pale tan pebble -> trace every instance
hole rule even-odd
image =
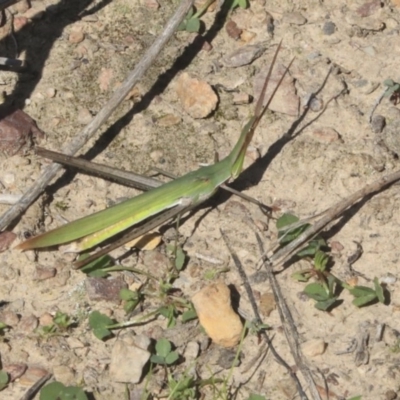
[[[77,44],[83,42],[84,38],[85,40],[85,35],[82,31],[77,29],[78,30],[72,30],[68,37],[68,41],[73,44]]]
[[[264,316],[268,317],[271,313],[276,307],[275,297],[274,297],[273,293],[269,292],[266,292],[260,295],[260,311]]]
[[[81,108],[78,113],[77,118],[77,122],[82,125],[86,125],[92,121],[93,117],[89,110],[86,108]]]
[[[114,345],[111,352],[111,360],[109,370],[110,375],[114,381],[118,382],[135,384],[139,382],[143,374],[143,370],[151,355],[149,351],[134,344],[129,344],[122,340],[117,340]]]
[[[332,143],[333,142],[338,141],[341,139],[339,134],[335,129],[328,127],[320,127],[322,128],[317,128],[313,130],[312,135],[318,140],[322,142],[328,143]]]
[[[48,88],[47,88],[45,92],[47,97],[50,98],[54,98],[56,94],[56,89],[52,87]]]
[[[234,93],[233,96],[233,104],[238,105],[249,104],[251,101],[251,97],[249,94],[242,92],[238,92],[240,93]]]
[[[303,343],[301,346],[302,351],[305,357],[315,357],[324,353],[327,345],[322,339],[312,339]]]
[[[247,30],[243,30],[240,36],[240,38],[243,42],[248,43],[252,41],[257,37],[257,34],[253,32]]]
[[[34,272],[33,279],[37,281],[41,281],[46,280],[52,278],[56,275],[56,269],[51,267],[45,267],[38,265],[37,265]]]
[[[53,374],[56,381],[62,382],[65,386],[71,385],[75,383],[75,374],[73,370],[69,366],[63,365],[53,366]]]
[[[182,73],[178,79],[176,86],[176,92],[181,103],[185,111],[194,118],[205,118],[216,108],[218,101],[218,97],[208,83],[191,77],[186,73]]]
[[[30,22],[28,18],[20,16],[16,17],[14,17],[13,22],[13,27],[15,32],[17,32],[21,30],[23,28]]]
[[[12,327],[17,325],[18,324],[20,319],[17,313],[14,312],[10,310],[4,310],[4,311],[0,313],[0,321],[7,325],[8,326]]]
[[[110,85],[112,79],[114,74],[112,69],[103,67],[100,72],[98,79],[99,86],[101,91],[106,91],[109,89]]]
[[[6,172],[1,178],[1,182],[7,187],[10,187],[14,185],[15,183],[15,174],[10,172]]]
[[[23,316],[20,321],[18,325],[18,329],[21,330],[26,333],[31,333],[37,328],[38,324],[39,323],[38,318],[33,315],[29,315],[27,316]]]
[[[181,122],[181,118],[178,116],[172,114],[168,114],[162,117],[157,120],[157,124],[160,126],[165,127],[173,126],[178,124]]]
[[[41,315],[39,319],[39,324],[42,326],[47,326],[52,324],[53,322],[53,316],[49,313],[45,313]]]
[[[158,163],[163,159],[164,155],[164,154],[162,150],[155,150],[150,153],[150,158],[156,163]]]
[[[243,327],[240,318],[232,309],[230,291],[228,287],[222,282],[218,282],[209,285],[203,288],[192,297],[192,301],[196,310],[200,322],[207,334],[215,343],[224,347],[232,347],[238,344],[240,339]]]
[[[158,1],[156,0],[142,0],[141,2],[143,6],[144,6],[149,9],[156,10],[158,10],[160,7],[160,5]]]
[[[307,21],[307,19],[299,12],[290,12],[284,14],[282,20],[283,22],[294,25],[304,25]]]

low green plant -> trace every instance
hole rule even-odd
[[[131,313],[137,306],[143,298],[142,294],[138,291],[133,291],[128,289],[122,288],[124,289],[121,289],[119,294],[120,298],[124,301],[124,303],[123,307],[126,313]]]
[[[56,381],[50,383],[42,388],[40,392],[39,400],[88,400],[88,398],[84,391],[80,387],[74,386],[66,386],[60,382]]]
[[[72,318],[67,314],[60,311],[57,311],[55,315],[51,324],[43,326],[41,329],[41,333],[45,335],[59,334],[64,333],[75,323],[75,320]]]
[[[400,83],[395,82],[391,79],[386,79],[383,83],[387,88],[383,96],[384,97],[389,98],[390,101],[396,105],[399,102],[400,98]]]
[[[167,365],[171,365],[175,363],[179,358],[179,354],[175,351],[172,350],[172,344],[166,338],[161,338],[156,342],[155,349],[156,353],[151,356],[150,361],[155,364]]]
[[[330,270],[331,257],[326,253],[327,245],[325,240],[318,236],[304,248],[295,255],[299,258],[304,258],[310,261],[311,267],[296,272],[291,276],[296,280],[302,282],[308,282],[311,278],[315,278],[315,282],[309,283],[304,289],[304,293],[315,301],[315,307],[320,310],[327,311],[340,304],[339,295],[343,289],[347,290],[354,298],[352,302],[355,306],[360,307],[364,306],[377,302],[385,303],[385,296],[384,289],[379,282],[377,278],[374,279],[374,287],[370,288],[365,286],[352,286],[336,277]],[[277,227],[279,231],[280,243],[283,247],[291,242],[304,232],[309,226],[309,224],[304,224],[293,229],[287,228],[300,220],[292,214],[284,214],[277,222]]]

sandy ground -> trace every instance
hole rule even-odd
[[[245,121],[253,111],[254,104],[234,104],[235,93],[254,96],[254,83],[260,70],[268,66],[279,40],[284,40],[277,64],[285,66],[295,57],[290,73],[298,98],[293,92],[281,101],[284,112],[269,112],[261,122],[248,152],[246,168],[235,187],[282,212],[291,212],[301,217],[318,213],[377,178],[399,168],[400,143],[396,130],[400,115],[399,107],[384,97],[373,115],[385,117],[386,128],[369,122],[371,110],[384,90],[384,79],[398,80],[400,1],[291,1],[253,0],[248,10],[236,9],[221,26],[215,26],[215,11],[204,15],[206,45],[199,46],[194,33],[177,33],[139,84],[130,99],[124,102],[97,137],[88,144],[89,159],[141,173],[155,166],[179,176],[213,160],[216,149],[222,157],[231,150]],[[30,115],[47,136],[39,144],[57,151],[99,111],[161,30],[178,2],[164,1],[157,10],[151,2],[125,1],[45,1],[33,1],[34,8],[46,10],[14,34],[19,53],[28,61],[29,73],[1,72],[0,83],[9,100]],[[349,272],[347,260],[360,242],[364,253],[352,267],[363,274],[357,283],[368,286],[375,277],[389,281],[390,302],[357,309],[344,291],[342,304],[326,314],[315,309],[312,301],[302,295],[303,284],[293,281],[291,274],[302,267],[296,263],[277,275],[294,318],[302,342],[326,343],[324,354],[305,356],[321,388],[325,378],[332,398],[394,399],[399,389],[398,316],[400,302],[397,282],[400,215],[399,187],[395,185],[365,201],[327,232],[326,240],[335,242],[333,271],[343,280]],[[5,332],[0,348],[2,366],[17,365],[47,370],[66,385],[81,385],[97,399],[124,399],[125,384],[115,382],[108,369],[115,338],[101,343],[88,328],[87,315],[96,309],[121,321],[127,318],[120,303],[90,300],[86,292],[86,274],[71,269],[71,257],[59,251],[24,253],[9,249],[0,254],[0,319],[13,328]],[[266,248],[275,238],[274,220],[268,221],[255,206],[235,197],[217,196],[212,207],[202,208],[179,228],[180,238],[190,260],[175,285],[188,300],[215,271],[229,267],[230,271],[216,275],[240,294],[240,308],[251,315],[251,308],[240,277],[221,237],[220,228],[224,229],[250,277],[257,272],[260,253],[247,216],[270,229],[263,232]],[[68,172],[61,176],[12,228],[21,241],[27,233],[38,233],[98,210],[139,192],[90,176]],[[296,391],[286,370],[277,364],[270,352],[256,370],[253,359],[261,348],[256,336],[248,335],[243,344],[241,361],[229,381],[230,392],[242,400],[255,392],[269,399],[291,399]],[[213,344],[205,346],[206,336],[196,325],[180,325],[170,333],[162,317],[149,324],[120,332],[142,334],[154,339],[167,336],[182,355],[189,340],[201,344],[196,368],[199,379],[228,377],[233,350],[227,351]],[[32,150],[26,149],[12,156],[0,156],[2,191],[19,195],[28,189],[48,162],[36,156]],[[182,71],[211,85],[218,96],[217,110],[204,118],[193,118],[183,109],[175,87]],[[147,269],[162,280],[168,266],[164,244],[157,249],[124,258],[123,264]],[[38,333],[37,324],[46,325],[57,310],[76,318],[77,324],[63,335],[43,336]],[[265,44],[265,52],[249,64],[236,68],[227,67],[222,60],[243,46]],[[296,370],[276,310],[263,319],[271,327],[277,352]],[[146,384],[155,395],[164,389],[164,369],[159,369],[136,385],[130,384],[131,398],[139,398]],[[358,365],[354,352],[344,352],[367,330],[372,331],[368,343],[369,359]],[[0,393],[1,399],[19,399],[32,383],[23,375]],[[253,279],[252,286],[257,299],[271,291],[266,279]],[[225,26],[227,20],[233,20],[246,33],[241,40],[230,37]],[[3,54],[15,55],[14,41],[8,37],[1,42]],[[113,273],[130,285],[138,279],[132,273]],[[195,398],[219,398],[207,386]],[[173,370],[176,377],[191,366],[183,362]],[[156,297],[145,301],[143,309],[164,301]],[[77,17],[86,7],[97,11],[82,18]],[[310,109],[304,108],[312,92],[317,95]],[[288,109],[299,100],[298,113],[291,115]],[[267,30],[267,20],[273,17],[273,37]],[[381,338],[376,335],[377,328],[386,325]]]

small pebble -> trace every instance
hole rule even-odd
[[[326,21],[324,24],[322,29],[324,34],[327,35],[331,35],[335,33],[336,29],[336,25],[331,21]]]
[[[157,120],[157,124],[160,126],[165,127],[173,126],[178,124],[181,122],[181,118],[178,116],[172,114],[168,114],[162,117]]]
[[[22,317],[18,325],[18,329],[26,333],[32,333],[38,326],[38,322],[39,324],[38,318],[33,315],[28,315],[30,316],[26,316]]]
[[[329,127],[322,127],[313,130],[312,134],[318,141],[322,142],[331,143],[340,140],[340,136],[338,132],[334,129]]]
[[[260,295],[260,304],[259,308],[261,313],[262,314],[267,317],[271,314],[271,313],[276,307],[275,298],[272,292],[266,292]]]
[[[397,393],[393,390],[388,390],[387,392],[386,390],[385,396],[385,400],[394,400],[398,398]]]
[[[54,98],[56,94],[56,89],[54,88],[50,88],[46,89],[46,93],[45,91],[47,97],[50,98]]]
[[[304,356],[309,357],[316,357],[314,356],[322,355],[325,351],[326,347],[326,343],[321,339],[312,339],[302,344],[301,347]]]
[[[373,0],[365,3],[356,10],[356,13],[361,17],[367,17],[372,15],[376,12],[381,8],[381,0]]]
[[[47,326],[52,324],[53,322],[53,316],[49,313],[44,313],[44,314],[40,316],[39,320],[39,324],[42,326]]]
[[[59,366],[54,366],[52,370],[53,372],[54,377],[56,381],[63,382],[64,385],[72,385],[75,381],[75,375],[73,370],[69,366],[63,365],[57,365]]]
[[[256,33],[245,30],[241,33],[240,38],[242,41],[247,43],[250,42],[257,36]]]
[[[184,110],[191,116],[194,118],[206,118],[211,112],[215,110],[218,102],[218,97],[208,83],[191,77],[186,73],[182,73],[178,79],[176,86],[176,92]]]
[[[226,67],[235,68],[250,64],[256,59],[260,57],[265,51],[266,49],[265,45],[257,44],[259,45],[248,45],[241,47],[233,52],[224,57],[222,61]]]
[[[33,279],[37,281],[41,281],[46,280],[52,278],[56,275],[56,269],[51,267],[48,267],[36,266],[35,272],[33,278]]]
[[[381,133],[383,130],[386,124],[386,118],[381,115],[374,115],[370,124],[371,126],[372,131],[375,133]]]
[[[16,234],[12,232],[8,231],[5,231],[0,233],[0,252],[2,252],[8,249],[14,241],[16,238]]]
[[[20,30],[24,27],[29,23],[29,19],[25,17],[19,16],[21,17],[14,17],[13,22],[14,31],[18,32]]]
[[[218,282],[209,285],[203,288],[192,297],[192,301],[197,313],[200,322],[209,337],[217,344],[224,347],[231,347],[236,346],[239,342],[243,327],[239,316],[233,310],[231,304],[231,297],[229,288],[222,282]]]
[[[379,282],[385,284],[389,285],[393,285],[397,281],[397,277],[394,275],[390,273],[385,274],[387,275],[382,276],[379,280]]]
[[[70,34],[68,39],[70,43],[75,44],[81,43],[84,40],[85,36],[83,32],[79,30],[73,30]]]
[[[309,103],[310,110],[314,112],[318,112],[322,110],[324,105],[323,101],[320,98],[312,97]]]
[[[238,105],[249,104],[251,100],[251,96],[246,93],[240,92],[238,93],[234,93],[233,96],[233,104]]]
[[[149,9],[156,10],[158,10],[160,7],[160,5],[157,0],[143,0],[143,5]]]
[[[109,369],[110,376],[114,381],[118,382],[135,384],[139,382],[143,373],[143,370],[151,355],[151,353],[145,349],[129,344],[122,340],[117,340],[114,345],[111,352],[111,359]]]
[[[239,39],[240,35],[241,35],[242,31],[233,20],[229,20],[226,24],[225,27],[226,33],[227,31],[228,36],[236,40]]]
[[[3,184],[7,187],[13,186],[15,182],[15,175],[16,174],[9,172],[3,175],[1,180]]]
[[[282,20],[286,23],[296,25],[302,25],[306,24],[307,20],[300,12],[292,12],[284,14]]]
[[[93,117],[89,110],[86,108],[81,108],[78,113],[77,120],[78,123],[82,125],[86,125],[92,121]]]
[[[160,161],[163,160],[164,156],[164,154],[162,150],[155,150],[150,153],[150,157],[153,161],[153,162],[157,164],[162,162]]]
[[[8,326],[12,327],[17,325],[19,321],[20,318],[19,318],[18,314],[10,310],[4,310],[0,315],[0,321],[7,325]]]
[[[127,287],[126,283],[120,278],[107,279],[90,277],[85,280],[85,285],[86,291],[88,296],[91,301],[97,301],[104,300],[109,301],[120,302],[119,294],[120,290]]]

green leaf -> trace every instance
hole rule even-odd
[[[354,306],[360,307],[364,306],[376,300],[377,299],[377,295],[374,293],[372,294],[371,294],[360,297],[355,298],[352,302]]]
[[[201,24],[200,25],[200,20],[197,18],[192,18],[187,21],[186,27],[186,31],[191,32],[195,32],[195,33],[199,32]]]
[[[0,322],[0,331],[8,327],[8,325],[2,322]]]
[[[384,85],[390,87],[394,85],[396,83],[391,79],[386,79],[383,83]]]
[[[119,295],[120,299],[123,300],[127,301],[129,300],[133,300],[137,299],[138,295],[136,291],[129,290],[129,289],[124,288],[120,290]]]
[[[150,359],[150,360],[152,363],[165,365],[165,358],[158,355],[152,355]]]
[[[304,293],[311,298],[319,302],[329,300],[329,295],[326,291],[326,290],[321,284],[317,283],[311,283],[306,286],[304,290]]]
[[[291,275],[292,279],[293,279],[299,282],[308,282],[311,276],[309,271],[299,271],[297,272],[296,272]]]
[[[280,232],[284,228],[293,224],[299,221],[299,218],[293,214],[287,213],[285,214],[284,214],[277,220],[276,225],[277,228]]]
[[[295,239],[303,233],[309,226],[309,224],[305,224],[301,226],[294,229],[289,230],[285,228],[299,221],[299,218],[291,214],[283,214],[277,221],[276,225],[278,229],[279,233],[278,235],[280,239],[280,244],[285,244],[289,243]]]
[[[170,365],[174,363],[178,360],[179,356],[178,352],[172,351],[165,357],[165,361],[167,365]]]
[[[88,400],[88,398],[83,390],[79,387],[74,386],[70,386],[66,387],[61,383],[56,381],[47,385],[41,390],[40,395],[40,400]]]
[[[324,301],[319,301],[315,303],[315,307],[320,310],[322,311],[326,311],[330,309],[337,301],[337,299],[338,298],[334,297]]]
[[[89,325],[93,331],[94,334],[98,339],[103,340],[111,336],[112,334],[111,330],[108,329],[108,326],[113,325],[114,321],[107,316],[97,311],[93,311],[89,316]]]
[[[314,263],[316,270],[321,271],[325,271],[326,267],[327,264],[329,260],[329,256],[327,254],[320,250],[318,250],[315,254],[314,259]]]
[[[2,390],[8,385],[9,379],[8,373],[6,371],[0,370],[0,390]]]
[[[261,395],[255,394],[251,394],[248,399],[249,400],[266,400],[266,397]]]
[[[186,254],[185,253],[181,247],[178,247],[176,253],[175,266],[178,271],[180,271],[183,267],[185,263],[186,258]]]
[[[248,3],[247,0],[238,0],[237,2],[240,8],[245,9],[248,7]]]
[[[356,286],[348,290],[355,298],[362,297],[368,295],[376,295],[375,290],[374,290],[371,288],[363,286]]]
[[[384,290],[382,286],[379,282],[378,278],[374,278],[374,282],[375,292],[380,303],[384,304],[385,303],[385,299]]]
[[[348,400],[361,400],[362,398],[361,394],[360,396],[355,396],[351,398],[347,399]]]
[[[156,346],[155,347],[157,355],[158,355],[165,358],[171,351],[171,344],[167,339],[163,338],[161,338],[156,342]]]
[[[104,255],[81,268],[80,270],[89,276],[94,277],[104,277],[108,275],[108,273],[104,271],[103,270],[103,269],[111,266],[114,264],[114,260],[108,255]],[[79,261],[83,260],[89,256],[89,254],[83,254],[78,258],[78,262]]]
[[[191,310],[188,310],[183,313],[181,318],[183,323],[187,322],[196,318],[197,318],[197,314],[195,310],[193,309],[189,309]]]

